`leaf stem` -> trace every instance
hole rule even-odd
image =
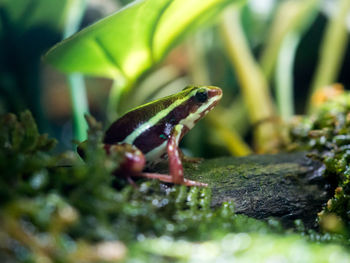
[[[284,39],[290,34],[295,34],[300,37],[310,26],[316,17],[318,10],[320,0],[310,0],[300,1],[288,0],[279,3],[269,34],[260,58],[260,63],[265,76],[269,80],[271,79],[274,73],[275,67],[281,48],[284,43]]]
[[[276,123],[271,121],[276,115],[273,101],[269,93],[267,81],[255,60],[250,50],[242,29],[240,19],[240,8],[232,8],[225,13],[221,24],[222,34],[224,44],[232,64],[235,69],[242,92],[243,97],[247,106],[248,112],[250,119],[253,124],[259,124],[256,129],[254,138],[256,150],[259,152],[267,152],[273,150],[280,138]]]
[[[317,67],[311,87],[311,91],[309,95],[308,108],[309,112],[315,109],[315,105],[312,105],[311,98],[314,93],[325,86],[333,83],[336,79],[339,73],[342,62],[344,58],[344,55],[349,38],[346,26],[346,20],[347,16],[350,11],[350,0],[339,0],[338,5],[337,12],[333,14],[327,26],[325,34],[322,43],[320,56],[320,60]]]
[[[73,117],[73,123],[74,139],[80,141],[84,141],[87,137],[87,123],[85,122],[84,115],[89,112],[88,107],[87,96],[83,75],[75,73],[77,74],[71,74],[67,77],[69,85],[70,96],[72,105]],[[63,36],[66,38],[73,34],[78,30],[82,20],[86,5],[86,0],[70,0],[67,5],[66,18],[64,32]]]
[[[68,79],[70,95],[71,99],[73,115],[74,131],[74,138],[79,141],[84,141],[87,137],[87,130],[88,126],[84,118],[84,114],[88,113],[88,105],[86,92],[84,80],[83,76],[80,74],[71,74],[66,78]]]
[[[300,41],[298,34],[290,33],[285,38],[282,44],[280,52],[277,59],[276,73],[275,77],[276,87],[276,95],[277,105],[282,119],[287,120],[293,116],[294,112],[294,103],[293,82],[293,78],[294,60],[297,48]]]
[[[217,137],[224,141],[226,147],[233,156],[245,156],[251,154],[252,154],[252,150],[250,148],[244,141],[241,136],[237,133],[235,129],[231,129],[226,126],[221,120],[220,122],[220,118],[214,117],[215,116],[210,114],[207,116],[207,120],[215,127],[215,132],[217,132],[219,136]]]
[[[237,156],[242,156],[247,155],[252,153],[250,147],[245,143],[243,139],[237,131],[234,125],[229,125],[229,122],[233,119],[231,112],[230,111],[230,116],[226,115],[228,118],[219,117],[213,114],[209,114],[207,118],[210,124],[215,127],[216,132],[220,135],[219,138],[221,138],[225,146],[232,155]],[[187,49],[188,47],[191,69],[191,74],[192,82],[196,84],[203,85],[209,85],[211,81],[209,77],[210,76],[207,61],[205,57],[205,35],[200,32],[188,41]],[[191,142],[195,141],[193,147],[200,145],[201,134],[196,134],[192,133],[187,136],[192,136]],[[225,109],[222,107],[217,107],[214,112],[219,113],[219,116],[224,116],[226,112],[232,109]],[[229,117],[231,120],[228,120]]]
[[[129,85],[127,81],[121,76],[119,76],[115,78],[109,94],[107,108],[107,118],[110,123],[114,121],[118,116],[118,111],[121,98],[122,95],[124,90],[127,90],[127,87],[129,87]]]

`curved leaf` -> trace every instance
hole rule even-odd
[[[130,81],[134,80],[147,69],[162,58],[187,32],[212,18],[228,4],[239,0],[179,0],[175,1],[169,0],[144,0],[134,2],[118,12],[101,20],[60,43],[51,49],[46,55],[46,60],[64,72],[79,72],[94,75],[115,78],[120,75]]]

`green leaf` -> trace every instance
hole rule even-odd
[[[261,66],[268,80],[271,78],[279,52],[284,40],[287,36],[292,34],[299,37],[307,30],[316,17],[319,9],[320,0],[315,0],[299,1],[289,0],[280,3],[277,10],[276,16],[271,27],[271,30],[266,43],[260,59]]]
[[[46,60],[64,72],[76,72],[113,78],[122,77],[131,82],[164,57],[174,45],[180,41],[187,33],[210,19],[230,3],[241,1],[223,0],[179,0],[175,1],[167,0],[144,0],[134,2],[113,15],[105,18],[63,41],[51,49],[46,55]]]

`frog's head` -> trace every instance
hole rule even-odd
[[[222,97],[222,91],[220,88],[212,86],[202,86],[198,87],[190,86],[183,90],[181,95],[187,98],[178,106],[177,111],[183,115],[181,119],[180,123],[185,125],[189,130],[193,127],[197,121],[204,117],[210,110],[212,110]]]
[[[188,102],[201,107],[210,106],[213,108],[221,98],[222,96],[222,91],[220,88],[213,86],[189,86],[183,89],[183,93],[189,98]]]

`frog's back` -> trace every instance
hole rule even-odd
[[[107,130],[105,134],[104,141],[102,141],[106,144],[115,144],[119,143],[124,142],[127,137],[131,134],[135,132],[141,126],[148,122],[152,118],[156,116],[162,109],[166,108],[175,101],[176,98],[167,97],[159,100],[155,103],[150,103],[143,105],[131,110],[115,121]]]

